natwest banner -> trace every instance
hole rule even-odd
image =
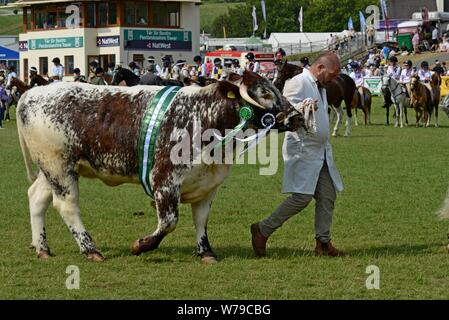
[[[124,30],[125,48],[128,49],[143,50],[166,51],[192,51],[192,32],[188,31],[157,30],[128,30]]]

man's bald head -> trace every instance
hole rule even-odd
[[[340,61],[339,57],[335,53],[331,52],[326,52],[317,57],[317,58],[310,68],[310,70],[320,82],[321,84],[326,85],[334,81],[338,76],[341,70]]]

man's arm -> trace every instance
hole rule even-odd
[[[304,83],[302,79],[301,80],[294,78],[292,79],[287,81],[284,88],[283,94],[291,104],[295,105],[300,103],[306,98],[304,95]]]

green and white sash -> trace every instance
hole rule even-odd
[[[170,107],[181,87],[170,86],[160,90],[153,99],[149,102],[143,118],[139,136],[138,147],[138,154],[139,176],[140,181],[147,195],[154,199],[153,191],[151,187],[150,176],[154,165],[156,144],[158,133],[165,114]]]

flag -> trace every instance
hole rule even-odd
[[[348,23],[348,30],[353,30],[354,28],[352,17],[350,17]]]
[[[385,1],[386,0],[380,0],[380,4],[383,17],[383,20],[388,20],[388,12],[387,7]]]
[[[359,10],[359,15],[361,28],[361,32],[365,32],[366,28],[366,20],[363,13],[360,11]]]
[[[303,32],[303,7],[301,7],[299,14],[298,20],[300,24],[300,32]]]
[[[253,10],[252,14],[253,20],[253,34],[258,30],[257,19],[256,11],[256,7],[254,6],[253,5]]]
[[[267,23],[266,8],[265,1],[263,0],[261,0],[261,7],[263,16],[265,23],[264,35],[264,39],[266,39],[267,35]]]

